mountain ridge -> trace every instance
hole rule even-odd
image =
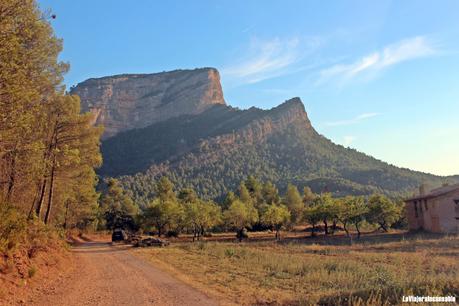
[[[457,177],[442,177],[394,166],[355,150],[335,144],[315,130],[309,119],[303,103],[299,97],[292,98],[268,110],[253,107],[243,110],[227,105],[219,91],[222,86],[213,79],[207,79],[210,91],[217,94],[218,98],[202,99],[206,107],[196,112],[191,109],[139,126],[129,126],[104,139],[102,146],[104,164],[99,171],[99,175],[119,177],[125,186],[139,203],[145,205],[154,192],[154,182],[161,176],[168,175],[178,188],[192,187],[204,198],[221,199],[225,193],[236,188],[240,181],[250,175],[254,175],[263,180],[269,180],[276,184],[282,192],[288,183],[293,183],[301,187],[308,185],[316,192],[329,191],[337,195],[383,193],[395,196],[405,195],[412,192],[421,184],[426,182],[432,185],[441,185],[446,180],[458,181]],[[184,99],[169,99],[176,108],[175,100],[194,105],[195,101],[185,99],[188,92],[195,98],[196,89],[191,82],[177,93]],[[175,75],[175,81],[196,77],[189,75],[190,71],[175,70],[174,74],[185,74],[185,78]],[[191,70],[191,74],[215,71],[209,68],[202,70]],[[82,102],[86,105],[92,104],[83,97]],[[206,96],[199,90],[199,99]]]

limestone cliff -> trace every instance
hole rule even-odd
[[[104,138],[111,137],[122,131],[138,128],[142,128],[152,124],[183,115],[193,115],[201,113],[216,104],[225,104],[218,71],[212,67],[192,70],[179,70],[168,72],[149,74],[127,74],[98,78],[89,79],[72,88],[70,93],[81,96],[82,111],[90,111],[95,114],[94,124],[105,126]]]

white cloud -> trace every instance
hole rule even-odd
[[[326,126],[339,126],[350,125],[358,123],[366,119],[372,118],[377,116],[381,114],[379,113],[371,112],[373,113],[364,113],[357,116],[351,119],[338,121],[330,122],[325,123]]]
[[[344,136],[343,139],[343,146],[348,147],[353,142],[356,138],[355,136],[347,135],[349,136]]]
[[[297,65],[304,55],[309,53],[320,44],[320,40],[316,38],[309,38],[306,43],[300,43],[300,38],[294,37],[289,39],[285,39],[275,38],[268,41],[264,41],[257,39],[253,39],[247,52],[248,54],[244,59],[222,69],[222,74],[226,80],[231,80],[246,84],[256,83],[268,79],[310,68],[311,67],[293,67],[295,63]]]
[[[407,61],[419,58],[435,55],[438,51],[436,47],[424,36],[416,36],[418,37],[409,38],[387,46],[381,50],[367,55],[349,64],[338,64],[320,71],[320,77],[316,84],[318,85],[333,79],[343,82],[347,81],[359,75],[366,73],[376,73],[390,66]]]

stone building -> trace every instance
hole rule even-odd
[[[430,232],[439,233],[459,233],[459,184],[448,185],[426,192],[424,186],[420,186],[420,194],[411,198],[405,200],[406,206],[406,214],[410,230],[415,230],[422,229]]]

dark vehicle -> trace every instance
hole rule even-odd
[[[122,242],[128,240],[128,236],[124,230],[120,229],[115,229],[112,234],[112,242]]]

